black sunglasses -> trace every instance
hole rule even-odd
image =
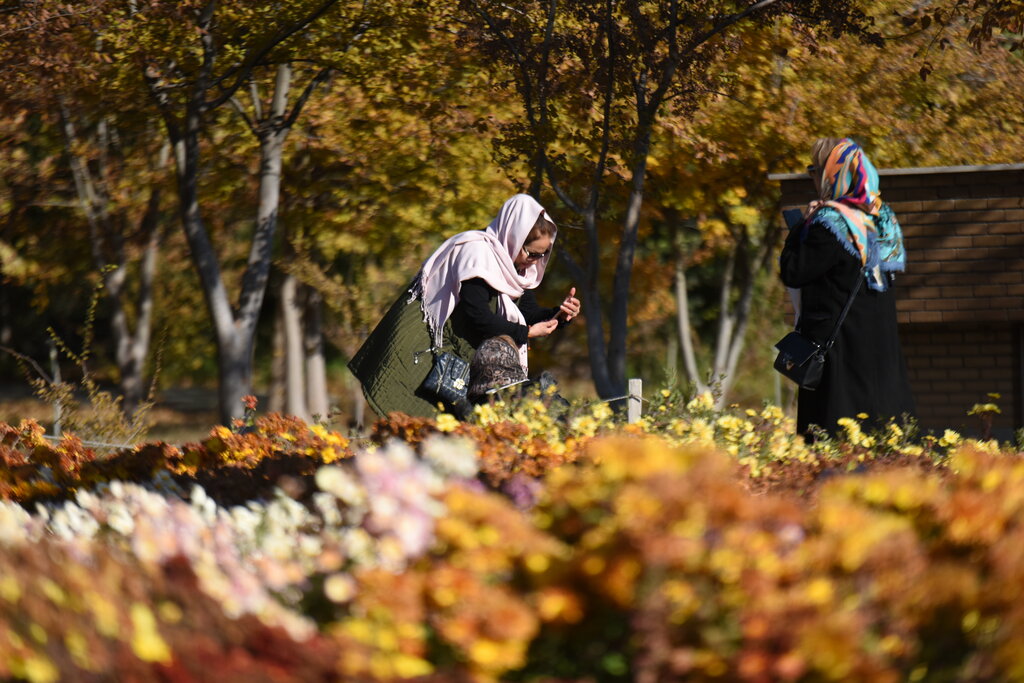
[[[538,260],[548,255],[550,250],[542,252],[532,252],[528,250],[523,246],[522,250],[528,260]]]

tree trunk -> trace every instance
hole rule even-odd
[[[765,242],[758,249],[757,253],[753,259],[744,259],[743,284],[733,316],[733,332],[729,342],[729,347],[724,368],[725,379],[723,381],[722,394],[719,400],[722,408],[726,405],[726,398],[735,380],[740,357],[745,346],[746,334],[750,320],[750,313],[759,274],[770,267],[773,242],[766,237]]]
[[[626,388],[626,366],[629,299],[632,273],[637,242],[651,132],[649,125],[641,128],[634,150],[634,157],[632,185],[626,214],[623,225],[613,286],[608,349],[607,356],[608,374],[616,395],[624,395]]]
[[[268,392],[268,398],[267,411],[275,413],[283,413],[285,409],[285,396],[286,390],[285,386],[287,371],[285,360],[287,351],[286,347],[284,327],[284,313],[279,291],[277,304],[274,308],[270,384]]]
[[[225,338],[218,338],[218,355],[219,377],[218,398],[223,424],[232,425],[234,420],[239,419],[244,415],[243,398],[252,392],[253,343],[251,335],[235,334]]]
[[[320,292],[306,285],[304,301],[304,347],[306,366],[307,402],[308,409],[314,419],[327,420],[330,410],[323,340],[323,301]]]
[[[222,278],[220,265],[201,216],[198,194],[201,122],[197,104],[192,103],[186,116],[182,137],[175,141],[175,150],[178,161],[178,184],[182,222],[193,262],[197,270],[213,326],[218,350],[219,376],[218,398],[220,418],[223,424],[230,425],[233,420],[244,415],[242,397],[251,392],[253,340],[251,330],[241,321],[237,322]]]
[[[253,359],[256,325],[266,290],[279,201],[283,146],[288,129],[284,127],[269,127],[261,131],[260,140],[259,202],[256,225],[246,270],[243,276],[237,315],[232,309],[216,255],[201,217],[198,196],[201,118],[197,101],[190,104],[177,156],[183,161],[179,167],[179,191],[183,223],[193,259],[200,277],[217,340],[220,367],[219,408],[222,421],[227,424],[244,415],[243,396],[252,392]],[[290,69],[279,69],[272,116],[278,122],[283,114],[289,83]]]
[[[103,274],[106,297],[113,311],[110,324],[115,346],[115,360],[118,367],[123,412],[130,417],[144,398],[145,388],[144,370],[151,340],[152,296],[159,242],[160,187],[151,188],[146,209],[140,221],[140,232],[146,239],[139,270],[139,295],[135,303],[136,317],[135,330],[130,324],[126,289],[129,273],[124,234],[119,228],[121,216],[112,216],[110,208],[113,202],[104,189],[108,184],[106,163],[102,163],[96,173],[76,154],[77,132],[70,112],[61,99],[60,116],[79,204],[89,225],[94,266]],[[100,159],[106,159],[110,142],[110,130],[102,120],[98,126],[97,144],[101,152]],[[165,144],[158,167],[164,167],[168,150]]]
[[[733,285],[739,245],[733,245],[730,249],[719,287],[719,310],[715,352],[712,364],[712,371],[711,382],[715,383],[719,381],[725,366],[725,360],[728,355],[728,348],[733,332],[733,323],[731,311],[731,305]]]
[[[675,283],[676,314],[679,339],[682,346],[687,375],[700,393],[715,388],[717,394],[716,407],[721,408],[728,404],[728,397],[736,378],[736,371],[745,343],[753,299],[759,275],[769,267],[774,243],[768,240],[758,246],[753,258],[749,257],[748,241],[745,235],[731,250],[720,283],[719,316],[714,343],[715,352],[708,372],[710,383],[702,379],[693,344],[694,332],[690,323],[688,304],[688,290],[685,274],[684,255],[677,244]],[[736,304],[732,304],[733,292],[739,288]]]
[[[685,272],[684,257],[680,252],[676,257],[676,264],[674,281],[676,305],[676,318],[678,337],[682,351],[687,378],[694,384],[698,393],[702,393],[708,389],[700,374],[693,343],[693,331],[691,326],[688,299],[688,291]]]
[[[9,346],[13,337],[13,326],[11,322],[12,318],[8,290],[4,288],[0,288],[0,345]]]
[[[281,304],[285,343],[285,412],[308,421],[309,417],[306,399],[302,321],[302,306],[298,299],[299,285],[294,275],[286,274],[281,287]]]
[[[607,359],[607,348],[604,334],[603,313],[603,302],[599,285],[600,260],[597,233],[596,216],[594,212],[588,210],[583,215],[584,227],[589,237],[590,255],[588,259],[586,272],[578,271],[576,275],[583,275],[585,279],[579,289],[585,313],[584,317],[588,344],[588,354],[592,379],[599,397],[606,399],[621,395],[616,392],[616,387],[610,374]]]
[[[161,65],[174,73],[183,74],[176,64],[147,64],[142,75],[162,115],[169,139],[173,145],[177,164],[180,211],[193,262],[198,272],[217,341],[221,383],[219,393],[221,419],[226,423],[244,415],[241,397],[252,391],[253,349],[257,322],[266,292],[279,204],[283,143],[305,102],[317,86],[327,79],[331,69],[322,68],[305,89],[290,115],[287,110],[292,69],[286,63],[278,66],[272,103],[267,117],[250,124],[259,141],[260,153],[259,180],[259,202],[254,233],[237,307],[233,309],[223,281],[220,265],[201,217],[197,186],[200,167],[200,138],[203,131],[203,116],[232,100],[239,87],[249,79],[253,69],[281,43],[322,17],[338,0],[324,0],[309,13],[286,25],[283,30],[273,30],[271,39],[250,47],[236,65],[219,78],[215,74],[218,56],[215,15],[219,4],[215,0],[198,4],[194,16],[194,26],[200,49],[198,64],[183,80],[189,90],[181,92],[185,104],[180,111],[161,72]],[[232,70],[236,72],[229,85],[228,78]]]
[[[352,388],[353,407],[352,408],[352,426],[358,434],[363,432],[365,425],[366,402],[361,385],[358,380],[350,376],[350,384]]]

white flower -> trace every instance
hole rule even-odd
[[[204,489],[197,485],[192,488],[190,499],[191,505],[208,523],[212,523],[216,519],[217,513],[217,507],[215,501],[208,497]]]
[[[347,531],[342,538],[342,546],[345,555],[363,564],[372,564],[374,557],[374,540],[363,528],[355,528]]]
[[[31,516],[18,504],[0,500],[0,545],[7,546],[28,541],[27,528],[31,522]]]
[[[379,495],[372,498],[370,504],[371,512],[379,526],[387,527],[389,522],[397,515],[400,509],[400,503],[394,497],[387,495]]]
[[[63,507],[55,510],[50,519],[48,527],[51,532],[60,538],[66,540],[73,540],[85,538],[92,538],[99,530],[99,523],[87,512],[68,500]]]
[[[361,506],[365,504],[366,496],[365,492],[357,479],[344,468],[332,465],[327,465],[318,469],[315,476],[315,480],[319,489],[333,495],[340,500],[350,506]]]
[[[319,555],[322,550],[323,545],[319,537],[308,535],[300,535],[298,542],[298,548],[300,553],[307,558],[314,558]]]
[[[314,505],[323,519],[324,523],[327,527],[337,527],[342,525],[343,521],[342,515],[338,508],[337,502],[338,498],[332,494],[324,491],[320,491],[312,495]]]
[[[475,477],[478,472],[477,452],[473,441],[467,438],[447,437],[433,435],[424,441],[421,449],[424,459],[434,468],[443,475],[467,478]]]
[[[109,511],[107,519],[107,525],[118,533],[124,536],[129,536],[134,530],[135,524],[130,511],[124,507],[116,507]]]
[[[332,602],[339,603],[346,603],[354,597],[356,590],[356,585],[351,576],[341,573],[334,573],[325,580],[324,587],[325,594]]]

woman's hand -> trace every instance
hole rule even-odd
[[[572,287],[568,296],[563,301],[558,312],[555,317],[555,320],[563,320],[567,322],[571,320],[579,314],[581,307],[581,303],[575,296],[576,288]]]
[[[528,327],[528,338],[542,337],[550,335],[557,328],[558,324],[557,318],[552,318],[552,319],[540,322]]]

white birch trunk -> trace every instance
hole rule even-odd
[[[270,383],[268,390],[267,411],[274,413],[283,413],[285,409],[285,384],[286,372],[285,361],[286,355],[283,310],[280,300],[280,291],[278,297],[278,302],[274,309],[273,323]]]
[[[281,303],[285,344],[285,413],[309,421],[310,417],[306,401],[306,385],[304,371],[304,357],[302,323],[302,308],[298,298],[298,282],[292,274],[286,274],[281,289]]]
[[[324,351],[322,325],[322,298],[319,292],[308,285],[305,289],[304,304],[304,349],[306,369],[307,408],[314,419],[327,420],[330,410],[327,382],[326,361]]]

